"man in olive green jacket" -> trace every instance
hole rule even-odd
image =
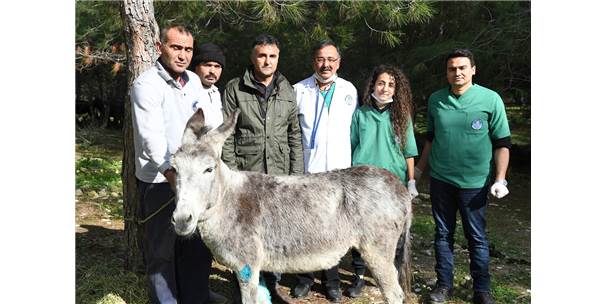
[[[273,36],[262,34],[255,39],[250,57],[252,64],[244,73],[242,77],[235,78],[228,82],[223,97],[223,107],[224,115],[228,116],[238,107],[241,111],[234,134],[225,141],[222,154],[223,161],[232,169],[261,172],[274,175],[284,175],[303,174],[303,159],[301,135],[298,117],[298,110],[293,88],[286,78],[277,71],[279,55],[279,43]]]

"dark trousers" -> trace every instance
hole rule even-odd
[[[281,277],[281,273],[269,272],[265,272],[261,271],[260,276],[262,276],[265,281],[266,286],[270,292],[271,294],[275,294],[277,291],[278,282],[280,281]]]
[[[321,279],[325,287],[330,288],[340,288],[340,279],[338,270],[339,266],[338,264],[329,269],[321,271],[322,275]],[[357,250],[353,249],[351,250],[352,256],[352,264],[354,271],[356,275],[360,276],[364,275],[365,271],[365,263],[360,254]],[[309,273],[305,273],[297,275],[298,280],[300,284],[313,285],[315,276],[313,272]]]
[[[143,253],[148,279],[150,303],[177,303],[181,304],[190,303],[207,303],[209,290],[208,286],[212,260],[212,255],[196,231],[191,237],[182,238],[177,236],[171,223],[172,214],[175,208],[175,204],[171,203],[147,221],[144,225]],[[175,195],[167,183],[146,183],[138,180],[140,199],[140,208],[143,219],[155,212]]]
[[[474,189],[461,189],[442,181],[431,178],[430,191],[433,217],[436,225],[434,245],[436,260],[437,285],[449,288],[453,287],[454,254],[453,249],[456,224],[456,212],[460,211],[464,233],[468,243],[470,261],[470,272],[473,279],[473,289],[477,292],[488,292],[490,288],[489,263],[489,245],[485,230],[485,214],[487,206],[487,198],[488,186]]]

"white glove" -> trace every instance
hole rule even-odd
[[[496,180],[494,184],[491,186],[490,191],[492,195],[499,199],[507,195],[509,192],[508,188],[506,187],[507,183],[507,181],[503,179],[504,180]]]
[[[418,196],[419,194],[416,188],[416,182],[413,178],[413,180],[409,180],[407,185],[408,191],[411,195],[413,199],[414,198]]]
[[[414,170],[415,172],[414,171],[414,176],[415,180],[416,180],[420,179],[423,173],[423,171],[419,169],[419,168],[415,166]]]

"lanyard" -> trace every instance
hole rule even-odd
[[[315,147],[315,140],[317,132],[321,119],[321,118],[325,105],[324,99],[322,102],[322,107],[318,116],[318,106],[320,94],[321,94],[319,90],[318,90],[316,98],[315,109],[314,120],[311,137],[310,149],[314,149]]]
[[[311,149],[315,148],[316,139],[317,133],[321,119],[322,114],[325,106],[329,107],[331,101],[334,94],[335,86],[334,81],[330,86],[325,96],[323,95],[322,107],[318,117],[318,104],[321,93],[318,88],[316,99],[315,107],[314,122],[312,130],[310,148]],[[327,106],[326,100],[328,99],[329,103]]]

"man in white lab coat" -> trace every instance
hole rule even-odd
[[[326,40],[321,42],[312,50],[312,62],[314,74],[294,85],[299,114],[299,119],[302,135],[302,140],[304,152],[304,165],[305,173],[315,173],[351,167],[350,127],[352,115],[357,107],[357,91],[353,84],[337,75],[341,58],[339,50],[334,42]],[[322,279],[326,292],[327,298],[332,301],[339,301],[341,297],[338,269],[338,264],[332,268],[323,272]],[[293,297],[302,298],[307,295],[314,281],[314,273],[298,275],[299,283],[293,290]],[[363,268],[363,262],[359,257],[352,263],[355,269]],[[361,267],[355,266],[361,263]]]

